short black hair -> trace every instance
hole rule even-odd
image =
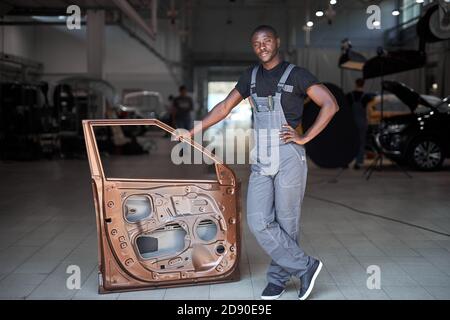
[[[181,85],[180,87],[179,85],[179,90],[180,92],[184,90],[188,90],[187,89],[185,85]]]
[[[355,84],[359,87],[363,87],[365,83],[365,80],[361,78],[357,78],[359,79],[356,79]]]
[[[276,29],[269,25],[260,25],[254,29],[251,35],[252,38],[256,33],[263,31],[269,32],[273,34],[275,38],[278,38],[278,34],[276,30]]]

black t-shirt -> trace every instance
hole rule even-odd
[[[176,96],[178,97],[174,98],[173,105],[176,110],[176,116],[184,116],[188,114],[189,112],[193,110],[193,102],[191,97],[187,96]]]
[[[320,83],[314,75],[310,73],[307,69],[295,66],[291,72],[285,84],[292,87],[292,92],[287,92],[283,89],[281,96],[281,101],[285,117],[289,125],[295,128],[300,124],[303,112],[303,103],[306,96],[306,92],[309,87]],[[259,67],[256,77],[256,92],[258,96],[264,97],[275,94],[277,90],[277,85],[283,73],[289,65],[285,60],[273,68],[267,71],[263,66]],[[235,87],[244,99],[250,95],[251,74],[254,67],[253,65],[242,74]]]

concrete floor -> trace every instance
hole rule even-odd
[[[375,172],[371,180],[367,181],[362,177],[362,172],[349,169],[343,171],[319,169],[309,162],[308,186],[301,219],[301,245],[309,254],[320,258],[325,264],[310,299],[450,299],[450,237],[443,234],[450,234],[450,171],[448,165],[444,171],[430,173],[412,172],[413,179],[409,179],[392,166],[381,172]],[[1,180],[0,221],[0,299],[258,299],[265,284],[265,272],[269,258],[260,248],[246,226],[244,210],[243,245],[241,265],[242,280],[232,283],[101,295],[97,294],[97,248],[95,219],[87,160],[58,160],[50,161],[0,163]],[[81,269],[81,290],[66,289],[68,265],[78,265]],[[369,290],[365,284],[369,276],[366,268],[371,265],[378,265],[381,271],[381,288]],[[232,166],[242,183],[244,209],[249,169],[246,165]],[[299,282],[293,278],[281,299],[296,299]],[[155,158],[140,158],[140,166],[133,167],[136,173]]]

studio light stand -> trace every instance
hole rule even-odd
[[[384,120],[384,79],[383,70],[384,62],[383,58],[384,50],[380,47],[377,51],[380,60],[381,78],[380,76],[381,91],[380,98],[381,96],[380,111],[380,119],[377,130],[377,134],[381,134],[382,130],[382,124]],[[369,180],[374,170],[382,171],[383,167],[383,162],[384,152],[382,147],[376,143],[375,144],[376,156],[364,173],[366,180]],[[392,161],[397,168],[405,174],[409,178],[413,178],[410,174],[396,162]]]

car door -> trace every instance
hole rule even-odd
[[[111,292],[231,281],[239,279],[240,237],[240,184],[233,171],[207,150],[192,140],[184,141],[215,162],[216,179],[206,180],[147,179],[114,178],[105,176],[94,132],[94,127],[105,126],[142,125],[153,126],[174,135],[174,129],[155,119],[142,120],[138,119],[114,119],[112,120],[83,120],[83,128],[91,174],[97,226],[99,261],[99,293]]]

